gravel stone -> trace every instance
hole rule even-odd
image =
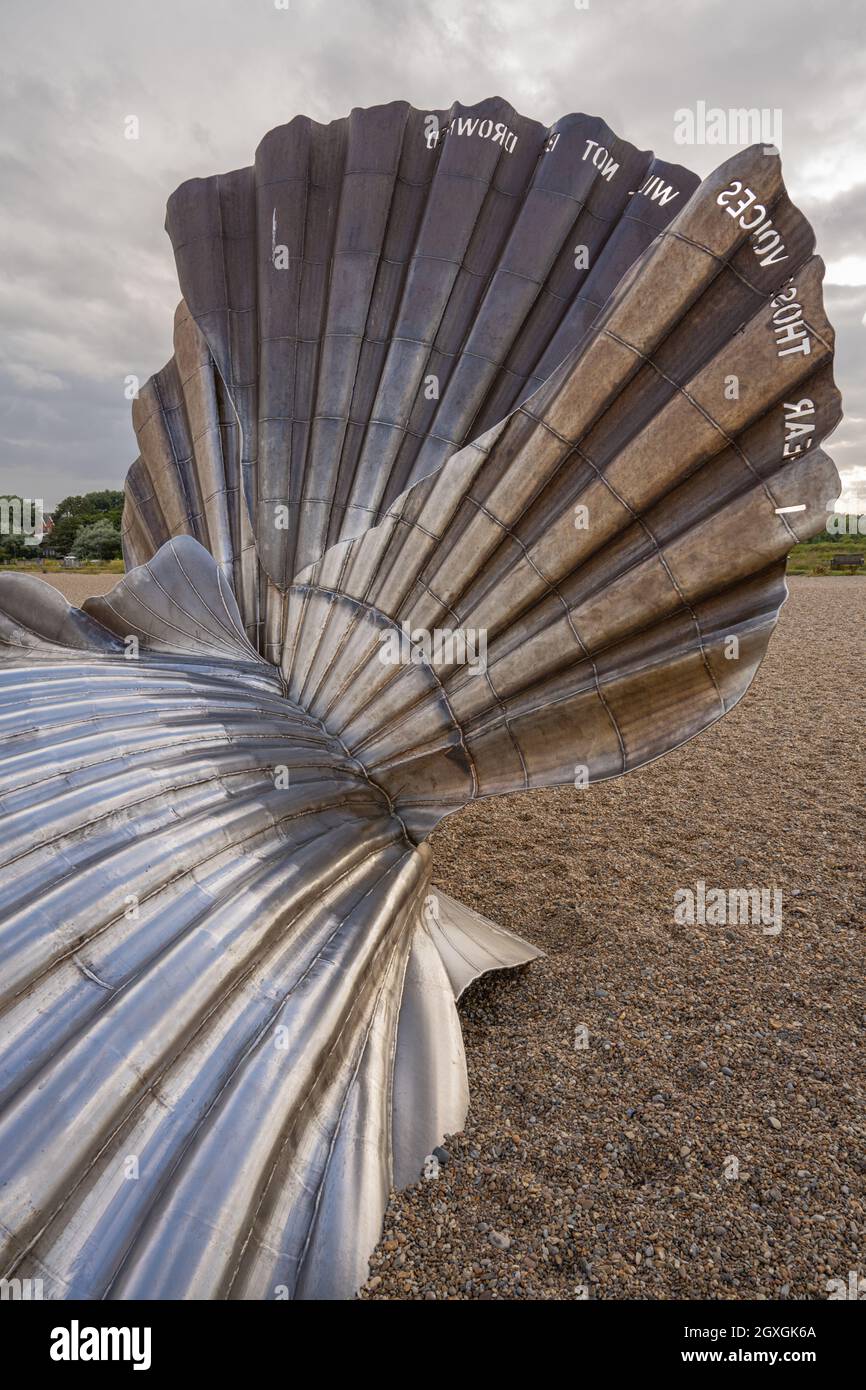
[[[458,898],[543,947],[548,956],[521,970],[487,975],[469,988],[460,1003],[472,1103],[463,1134],[444,1138],[451,1158],[436,1181],[393,1194],[363,1299],[578,1299],[583,1286],[591,1299],[825,1299],[828,1280],[866,1269],[866,1166],[858,1107],[863,1101],[864,852],[866,772],[862,755],[866,579],[796,577],[765,661],[747,697],[701,736],[638,772],[584,789],[558,788],[485,800],[448,819],[432,838],[435,880]],[[682,926],[673,921],[674,892],[702,880],[710,887],[782,889],[782,932],[765,936],[760,925]],[[589,1049],[573,1047],[578,1024],[589,1027]],[[489,1236],[508,1230],[510,1245],[497,1250]]]

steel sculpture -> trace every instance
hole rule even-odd
[[[498,99],[434,114],[393,103],[323,126],[301,117],[267,135],[251,168],[182,185],[167,207],[182,293],[172,361],[147,384],[133,410],[141,454],[127,476],[124,539],[128,573],[109,594],[75,609],[39,579],[0,575],[2,1053],[0,1135],[4,1276],[42,1277],[46,1296],[82,1298],[350,1297],[364,1277],[391,1186],[415,1180],[432,1145],[464,1122],[468,1088],[455,998],[480,972],[528,961],[540,952],[432,887],[426,837],[445,815],[490,794],[618,776],[683,743],[722,716],[748,689],[784,600],[787,550],[822,528],[839,479],[819,444],[841,414],[811,229],[786,196],[778,158],[754,146],[704,180],[631,147],[599,120],[573,114],[546,130]]]

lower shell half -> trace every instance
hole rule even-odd
[[[3,1209],[2,1266],[6,1277],[41,1278],[46,1298],[348,1298],[363,1280],[391,1187],[418,1179],[425,1155],[443,1134],[460,1129],[468,1104],[466,1070],[455,999],[470,980],[487,969],[519,964],[539,953],[430,886],[430,851],[411,842],[384,796],[318,724],[284,697],[279,680],[263,663],[163,657],[130,662],[114,650],[58,656],[47,649],[0,672],[0,715],[6,740],[1,794],[5,811],[0,936],[4,959],[0,1067],[0,1177]]]

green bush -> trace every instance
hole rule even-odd
[[[78,559],[90,561],[108,561],[118,558],[121,553],[121,534],[108,519],[104,519],[82,526],[76,533],[72,549]]]

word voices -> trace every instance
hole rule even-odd
[[[757,194],[744,186],[741,181],[735,180],[729,187],[719,194],[716,201],[737,223],[741,229],[750,232],[753,242],[752,248],[762,267],[789,259],[781,236],[774,226],[764,205],[757,202]],[[740,195],[740,201],[733,206],[729,206],[731,199]]]

